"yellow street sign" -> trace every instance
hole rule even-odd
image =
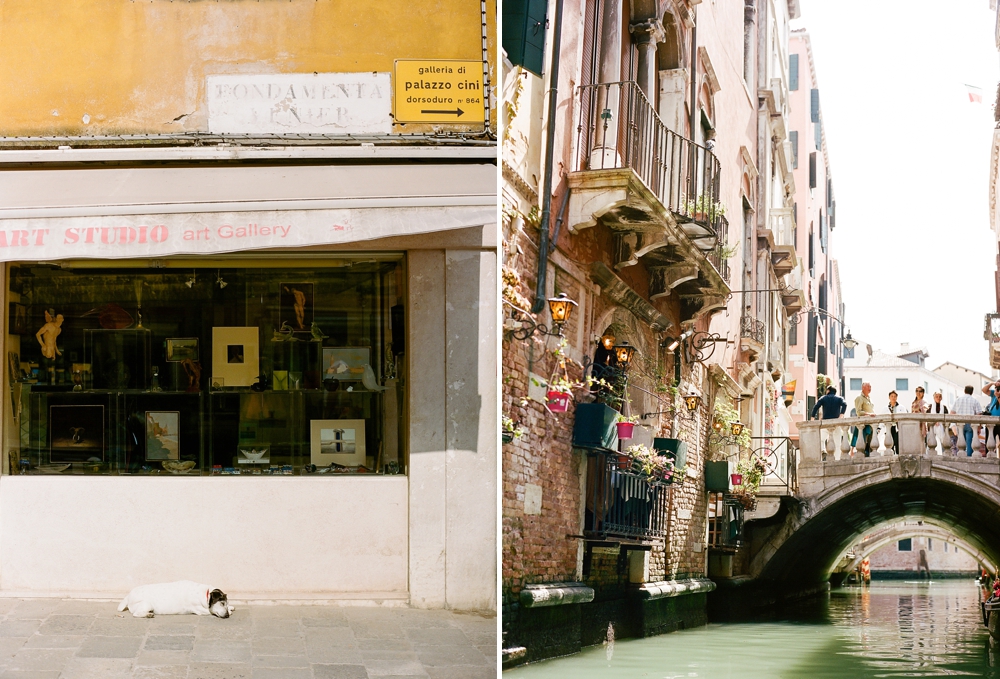
[[[395,60],[393,84],[394,118],[396,123],[430,123],[483,124],[485,120],[483,74],[482,62],[458,60],[401,60]]]

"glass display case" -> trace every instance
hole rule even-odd
[[[402,422],[405,414],[403,261],[401,255],[307,261],[243,260],[230,266],[197,267],[190,262],[166,262],[162,269],[150,269],[109,262],[11,267],[8,294],[22,316],[18,326],[8,325],[8,382],[12,398],[11,418],[19,435],[7,439],[9,473],[94,474],[312,475],[332,478],[341,474],[406,473]]]

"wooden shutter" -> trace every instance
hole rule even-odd
[[[809,159],[809,188],[816,188],[817,184],[817,153],[811,152]]]
[[[818,151],[822,149],[822,128],[821,123],[814,123],[814,133],[815,149]]]
[[[586,0],[584,10],[584,18],[582,52],[583,61],[581,72],[581,85],[587,85],[596,83],[596,75],[599,71],[597,62],[600,52],[599,46],[601,31],[601,0]]]
[[[810,93],[811,113],[811,122],[818,123],[820,119],[819,102],[819,93],[818,89],[811,89]]]
[[[544,60],[544,49],[546,29],[547,0],[504,0],[503,5],[503,25],[502,44],[511,63],[518,65],[535,74],[541,76]]]
[[[827,352],[823,346],[818,347],[817,362],[817,373],[827,375]]]
[[[807,350],[807,357],[810,362],[816,362],[817,333],[818,327],[818,320],[816,314],[810,311],[808,323]]]
[[[794,91],[799,89],[799,54],[789,54],[789,89]]]
[[[798,131],[789,131],[789,137],[792,153],[792,165],[793,169],[797,169],[798,165]]]

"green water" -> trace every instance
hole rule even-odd
[[[947,676],[1000,677],[1000,648],[996,654],[997,670],[990,666],[994,661],[979,609],[980,590],[973,581],[936,581],[931,584],[875,583],[869,588],[844,588],[832,591],[828,598],[797,606],[764,622],[719,624],[646,639],[616,641],[610,649],[607,645],[588,648],[578,655],[531,664],[502,673],[505,679],[679,679],[684,678],[725,679],[849,679],[875,677],[914,677]]]

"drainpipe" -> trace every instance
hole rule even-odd
[[[698,121],[697,90],[697,5],[692,8],[692,14],[694,18],[694,24],[691,31],[691,65],[690,118],[690,139],[693,143],[696,138],[696,132]]]
[[[548,104],[545,153],[543,161],[543,173],[542,202],[536,285],[536,295],[531,311],[537,314],[545,307],[546,295],[547,262],[549,251],[549,227],[551,219],[552,185],[556,115],[557,111],[557,91],[559,72],[561,41],[561,25],[564,0],[556,0],[553,30],[553,53],[549,76]]]

